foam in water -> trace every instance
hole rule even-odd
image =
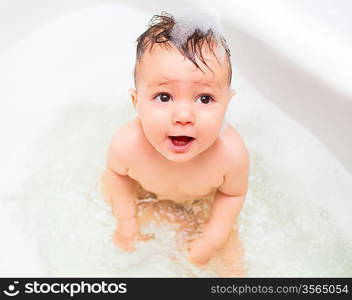
[[[218,46],[216,47],[217,55],[221,61],[224,59],[225,50],[221,45],[221,37],[224,36],[224,30],[221,21],[220,14],[216,10],[204,7],[191,7],[179,10],[178,10],[173,13],[175,23],[170,34],[172,41],[175,45],[179,47],[187,42],[188,37],[194,33],[198,29],[204,34],[208,32],[208,30],[212,30]]]

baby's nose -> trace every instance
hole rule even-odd
[[[185,104],[187,105],[178,105],[178,107],[174,110],[173,117],[173,123],[178,124],[176,123],[183,124],[194,123],[194,114],[192,109],[189,105]]]

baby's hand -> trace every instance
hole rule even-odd
[[[201,265],[206,263],[216,254],[217,250],[217,248],[213,245],[204,237],[200,237],[193,241],[188,244],[187,247],[189,251],[188,259],[193,263],[196,264],[201,264]]]
[[[143,234],[140,232],[138,223],[136,219],[137,218],[129,218],[131,219],[120,220],[119,219],[117,228],[114,233],[113,237],[114,243],[122,249],[126,251],[130,252],[134,250],[134,241],[137,240],[142,240],[144,241],[153,238],[153,235],[147,234]]]

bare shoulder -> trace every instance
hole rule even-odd
[[[137,141],[138,129],[136,125],[136,121],[135,119],[126,123],[115,132],[111,140],[108,151],[107,158],[107,168],[109,168],[121,175],[127,175],[127,172],[132,162],[134,156],[134,152],[138,148],[136,144]]]
[[[232,125],[228,124],[223,136],[223,152],[225,164],[224,170],[225,176],[224,174],[225,179],[223,185],[218,189],[222,192],[229,195],[245,195],[247,191],[248,187],[249,165],[249,153],[242,138]]]
[[[242,138],[240,135],[231,124],[228,124],[223,136],[224,146],[224,151],[228,159],[237,161],[239,163],[244,162],[243,158],[248,158],[248,151]]]

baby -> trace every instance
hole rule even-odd
[[[200,266],[204,266],[209,263],[220,276],[244,276],[243,251],[238,232],[237,219],[244,202],[248,186],[249,158],[248,152],[240,136],[232,126],[224,121],[225,112],[234,92],[230,87],[232,74],[229,49],[215,22],[208,28],[188,24],[166,13],[152,18],[149,28],[137,40],[137,52],[134,76],[135,88],[129,90],[133,104],[137,112],[137,117],[120,128],[113,137],[108,152],[106,170],[102,178],[102,192],[105,199],[111,206],[118,223],[113,237],[116,245],[127,251],[134,250],[134,240],[146,240],[153,237],[141,233],[140,227],[150,221],[171,223],[183,235],[190,261]],[[140,201],[149,197],[156,201]]]

